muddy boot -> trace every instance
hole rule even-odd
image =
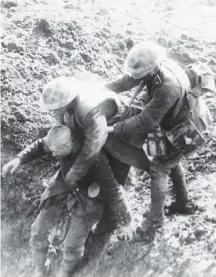
[[[136,232],[137,233],[139,237],[138,238],[135,234],[135,240],[139,241],[140,239],[142,240],[149,241],[154,240],[154,237],[157,230],[161,227],[162,227],[163,221],[163,219],[157,219],[156,221],[152,221],[150,217],[148,217],[142,222],[141,226],[137,227]]]
[[[196,212],[200,208],[191,200],[189,200],[187,201],[182,202],[178,201],[172,202],[170,206],[167,207],[168,211],[168,215],[173,214],[179,213],[180,214],[192,214]]]
[[[35,250],[32,251],[32,260],[35,267],[33,277],[45,277],[47,274],[47,266],[46,268],[45,264],[47,257],[47,253],[48,249],[46,248],[38,250],[33,249]]]
[[[177,166],[172,169],[171,172],[170,176],[173,184],[173,192],[175,196],[176,200],[169,206],[165,208],[168,209],[168,214],[173,214],[177,213],[184,214],[190,214],[194,213],[196,209],[196,205],[188,198],[188,192],[186,188],[186,182],[184,170],[181,161]]]
[[[163,223],[165,202],[168,189],[168,184],[169,170],[163,170],[159,163],[153,162],[152,161],[151,170],[151,206],[149,214],[147,218],[148,219],[144,219],[140,227],[137,228],[137,233],[142,237],[148,236],[150,235],[154,235],[154,231],[161,227]]]
[[[175,167],[171,169],[170,177],[172,181],[173,185],[173,192],[175,196],[176,200],[176,202],[187,202],[188,200],[188,192],[186,188],[187,185],[186,182],[185,174],[184,169],[181,162],[179,162],[179,164]]]

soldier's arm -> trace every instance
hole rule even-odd
[[[148,103],[140,114],[132,117],[122,122],[116,124],[114,128],[114,133],[115,133],[121,136],[130,143],[136,146],[141,147],[144,141],[146,134],[156,127],[161,121],[170,108],[176,103],[180,96],[180,92],[173,88],[165,86],[158,88],[154,91],[152,100]]]
[[[47,146],[46,147],[45,137],[42,138],[35,141],[24,149],[24,150],[20,152],[17,156],[20,159],[21,163],[21,164],[25,164],[35,159],[43,156],[51,152]]]
[[[141,79],[135,79],[127,74],[123,76],[123,77],[116,80],[112,82],[106,84],[105,87],[117,93],[124,92],[122,91],[127,91],[139,85],[141,81]]]
[[[73,165],[69,171],[66,176],[66,181],[68,185],[72,186],[74,185],[85,176],[90,167],[95,161],[99,153],[106,141],[108,135],[107,130],[107,121],[105,117],[99,113],[97,109],[94,109],[85,117],[84,122],[84,143],[82,148],[78,156]]]
[[[46,146],[43,138],[41,139],[39,139],[27,147],[22,151],[12,160],[5,164],[2,170],[2,176],[5,177],[10,171],[10,174],[12,174],[18,169],[20,165],[27,163],[35,159],[44,155],[49,152],[49,150]]]

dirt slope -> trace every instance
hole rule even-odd
[[[2,163],[7,162],[26,145],[43,135],[43,127],[51,125],[54,120],[53,115],[41,113],[38,104],[40,92],[46,82],[56,76],[82,74],[89,71],[95,74],[95,78],[114,79],[122,73],[124,57],[133,44],[144,39],[151,39],[167,47],[171,56],[183,64],[188,64],[198,60],[207,61],[216,73],[216,4],[214,0],[151,0],[128,1],[82,0],[67,1],[53,0],[5,0],[1,1],[2,9],[1,55],[2,135]],[[216,173],[215,165],[216,155],[216,127],[215,122],[208,137],[208,145],[185,163],[191,196],[203,209],[192,216],[174,216],[166,220],[163,228],[152,243],[136,242],[125,243],[117,240],[116,234],[112,235],[104,247],[95,237],[89,251],[89,263],[77,276],[95,277],[102,276],[128,276],[132,277],[153,276],[167,277],[182,276],[212,277],[216,275]],[[54,173],[57,167],[57,162],[43,159],[20,169],[16,176],[2,181],[2,276],[6,277],[19,276],[29,276],[30,263],[28,241],[30,233],[30,227],[35,217],[39,196],[47,179]],[[148,207],[150,191],[148,177],[132,169],[127,189],[137,221]],[[216,101],[211,93],[205,97],[216,122]]]

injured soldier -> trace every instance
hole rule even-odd
[[[25,164],[37,158],[50,153],[54,156],[58,156],[60,164],[60,169],[51,180],[41,197],[40,212],[32,226],[30,243],[32,248],[32,256],[35,267],[35,276],[46,276],[47,270],[45,265],[49,244],[48,237],[52,228],[53,228],[69,213],[68,208],[68,200],[73,203],[70,211],[71,217],[71,223],[66,237],[64,241],[64,247],[63,258],[59,272],[60,277],[70,276],[78,264],[83,255],[85,242],[90,231],[93,225],[99,221],[103,212],[104,204],[109,203],[110,209],[122,229],[124,238],[133,235],[132,219],[124,191],[123,187],[117,183],[113,174],[105,153],[102,150],[95,163],[89,170],[85,177],[74,187],[72,188],[65,183],[65,176],[68,170],[71,166],[80,150],[78,144],[73,142],[71,131],[68,127],[61,125],[57,125],[51,129],[45,137],[34,142],[24,150],[18,154],[16,158],[6,164],[3,168],[3,176],[10,172],[11,174],[15,172],[21,164]]]

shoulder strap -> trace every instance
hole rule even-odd
[[[174,110],[171,118],[172,120],[175,119],[179,112],[182,106],[183,106],[185,94],[186,94],[186,90],[182,88],[181,95]]]
[[[138,95],[147,84],[150,79],[152,78],[151,74],[148,75],[142,79],[139,85],[134,94],[131,98],[129,102],[129,105],[130,107],[133,101]],[[155,69],[156,70],[158,70],[157,66]]]
[[[181,87],[181,95],[179,99],[175,108],[171,117],[171,120],[174,120],[178,114],[184,103],[184,99],[186,94],[187,94],[189,88],[186,85],[186,80],[184,85],[183,82],[179,79],[177,75],[179,74],[175,74],[175,73],[170,67],[165,64],[164,64],[166,67],[168,69],[175,75]],[[165,82],[164,85],[169,85],[169,84]],[[188,78],[186,73],[187,72],[184,72],[187,78]],[[188,85],[190,84],[189,79],[188,80]]]
[[[130,100],[128,105],[131,106],[131,105],[134,100],[142,90],[146,84],[146,81],[144,80],[142,80],[137,88],[134,93]]]

